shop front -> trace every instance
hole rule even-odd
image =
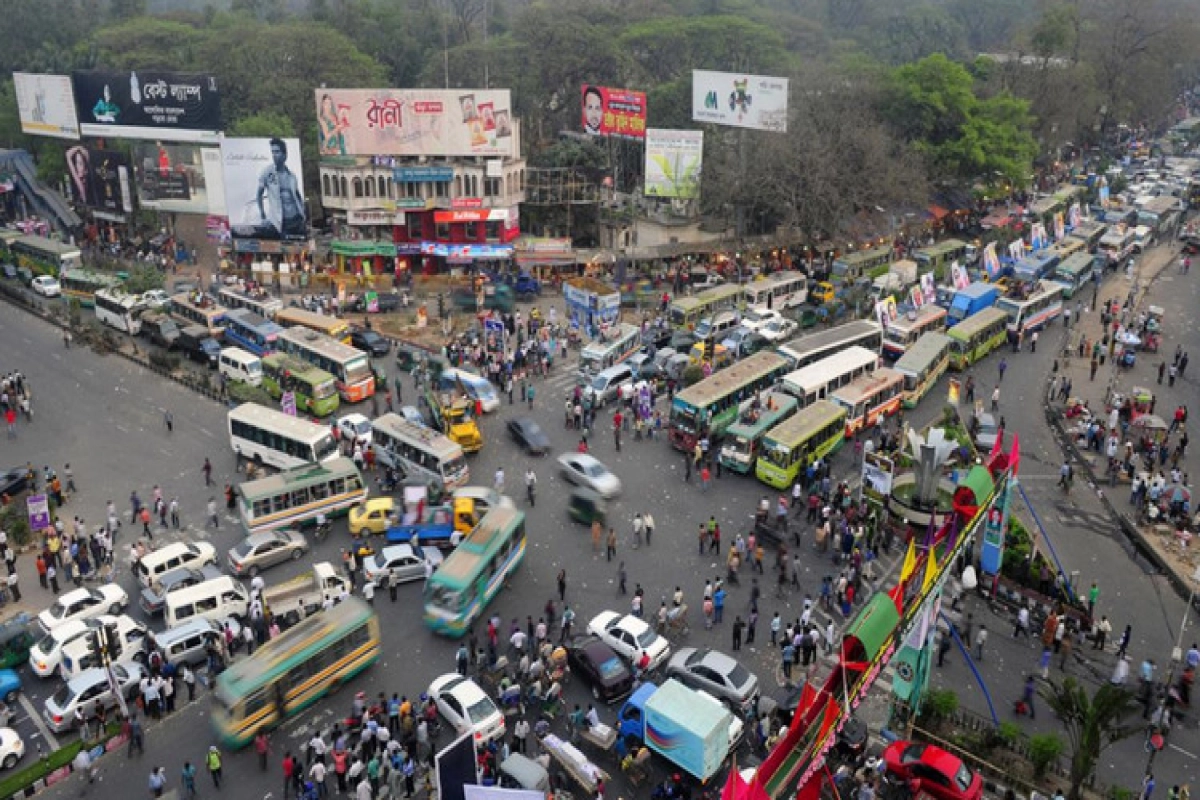
[[[330,250],[337,274],[352,275],[367,280],[383,275],[394,276],[396,271],[397,249],[393,242],[336,239],[331,242]]]
[[[571,238],[550,238],[525,236],[517,239],[513,244],[514,258],[519,271],[530,275],[542,282],[557,286],[565,279],[576,276],[578,257]]]

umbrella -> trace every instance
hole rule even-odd
[[[1145,414],[1136,418],[1131,424],[1135,427],[1143,428],[1151,430],[1166,430],[1168,427],[1167,423],[1159,416],[1151,414]]]

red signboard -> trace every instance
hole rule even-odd
[[[590,135],[609,136],[644,139],[646,128],[646,93],[585,84],[582,88],[582,124],[584,132]]]
[[[451,207],[455,209],[474,209],[481,208],[483,204],[482,198],[478,197],[454,197],[451,202]]]

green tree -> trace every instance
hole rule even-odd
[[[249,115],[241,118],[227,127],[226,134],[230,137],[266,138],[273,137],[279,137],[283,138],[296,136],[296,129],[292,119],[278,112],[268,111]]]
[[[1079,800],[1083,785],[1093,774],[1100,755],[1110,746],[1142,730],[1143,726],[1140,719],[1127,720],[1134,711],[1137,704],[1134,695],[1124,688],[1105,682],[1089,697],[1086,689],[1073,678],[1068,676],[1060,683],[1051,679],[1039,692],[1064,726],[1071,746],[1070,787],[1069,800]]]
[[[1038,149],[1031,131],[1032,122],[1028,102],[1008,94],[1001,94],[980,103],[962,127],[959,137],[930,152],[946,171],[964,177],[1002,177],[1015,186],[1024,185],[1030,176],[1030,170]]]
[[[159,70],[186,71],[194,69],[210,71],[209,65],[196,61],[196,48],[207,38],[206,33],[187,23],[142,16],[103,28],[96,32],[89,45],[97,64],[109,69],[126,70]]]

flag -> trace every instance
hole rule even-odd
[[[1010,455],[1009,466],[1013,477],[1017,477],[1020,459],[1019,442],[1018,436],[1015,432],[1013,438],[1013,443]]]
[[[904,584],[914,571],[916,564],[916,553],[915,536],[910,541],[902,566],[899,581],[900,585]]]
[[[922,594],[926,594],[930,589],[934,582],[937,571],[937,557],[935,549],[931,544],[926,555],[926,567],[922,585]]]
[[[1002,451],[1002,436],[997,436],[988,457],[988,463],[991,464]]]

